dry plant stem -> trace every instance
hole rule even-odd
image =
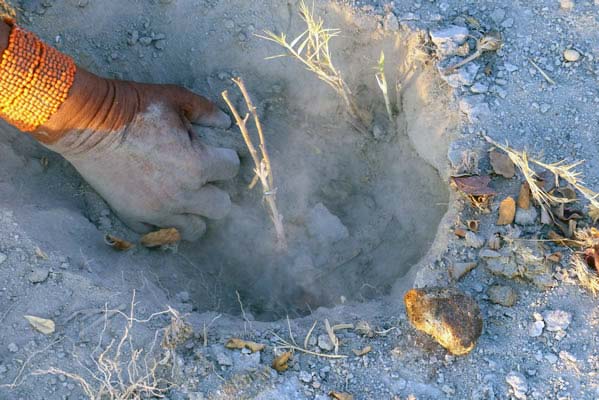
[[[294,345],[283,339],[279,335],[275,334],[274,335],[280,343],[276,346],[282,349],[292,350],[315,356],[317,357],[333,359],[343,359],[349,357],[346,355],[317,353],[309,350],[305,348],[302,348],[296,345]]]
[[[239,87],[245,99],[249,112],[243,119],[229,98],[227,91],[222,92],[222,96],[232,113],[240,130],[255,166],[255,173],[261,183],[264,194],[264,199],[269,210],[270,217],[274,225],[277,237],[279,247],[284,249],[287,245],[285,232],[283,224],[283,219],[278,210],[276,202],[276,188],[274,187],[271,166],[261,125],[255,108],[248,94],[246,87],[241,79],[237,78],[232,81]],[[253,115],[259,137],[260,142],[261,158],[250,136],[247,125],[250,115]]]
[[[593,296],[597,297],[599,293],[599,278],[596,273],[589,270],[586,264],[582,258],[578,255],[574,255],[572,258],[572,262],[574,269],[574,271],[577,276],[581,286],[590,292]]]
[[[536,64],[533,60],[529,58],[529,62],[538,70],[548,83],[553,84],[551,85],[556,85],[556,82],[548,76],[548,74]]]
[[[445,75],[452,73],[456,70],[480,57],[483,53],[483,52],[478,49],[474,52],[474,53],[464,59],[449,67],[446,68],[441,72]]]
[[[564,204],[572,202],[573,200],[557,197],[550,194],[540,188],[535,180],[536,175],[535,171],[530,168],[529,162],[534,164],[549,171],[555,176],[556,180],[560,178],[567,182],[584,196],[590,203],[594,207],[599,207],[598,194],[584,186],[584,182],[580,181],[581,173],[574,170],[583,162],[581,161],[568,165],[563,161],[549,164],[529,157],[524,151],[520,152],[513,149],[506,145],[502,145],[485,135],[484,137],[486,141],[504,151],[522,172],[530,187],[533,196],[537,202],[551,214],[551,206],[557,204]]]

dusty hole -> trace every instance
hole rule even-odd
[[[196,309],[239,313],[238,292],[246,311],[263,320],[304,314],[320,305],[330,306],[345,301],[364,301],[385,295],[429,250],[448,203],[447,187],[436,168],[443,168],[447,149],[445,134],[453,128],[446,95],[422,57],[419,36],[408,32],[384,33],[377,27],[378,21],[329,4],[318,6],[317,13],[324,16],[327,25],[344,31],[332,44],[335,62],[358,97],[359,106],[373,115],[372,127],[377,137],[359,135],[351,126],[339,100],[329,88],[291,59],[263,60],[267,56],[281,53],[277,46],[252,36],[263,28],[298,35],[303,29],[296,10],[280,5],[278,0],[207,2],[201,8],[186,0],[166,5],[112,0],[90,5],[81,11],[100,23],[93,27],[63,23],[69,4],[57,4],[47,12],[37,29],[54,38],[57,25],[63,27],[64,48],[95,72],[134,80],[182,84],[222,103],[219,93],[226,88],[240,107],[240,97],[229,81],[230,76],[243,76],[261,114],[272,159],[278,193],[278,200],[289,236],[288,252],[277,252],[274,247],[274,233],[262,204],[260,189],[248,190],[253,168],[236,129],[221,131],[199,129],[197,133],[211,143],[238,148],[242,157],[242,172],[236,180],[222,185],[229,191],[235,204],[231,217],[209,226],[209,232],[201,242],[181,245],[176,253],[139,250],[122,257],[99,244],[101,235],[85,237],[77,228],[57,229],[55,220],[81,211],[102,229],[121,229],[112,215],[112,224],[99,223],[90,196],[70,196],[79,192],[79,177],[54,157],[58,165],[32,182],[52,189],[50,205],[37,199],[32,187],[20,192],[35,210],[52,209],[44,216],[50,235],[29,212],[20,212],[23,221],[31,223],[33,236],[42,237],[48,247],[81,259],[82,249],[96,264],[100,281],[106,285],[124,279],[135,287],[141,275],[172,295],[187,290]],[[398,111],[395,129],[387,120],[383,98],[375,82],[374,71],[381,49],[386,53],[387,78],[392,88],[399,81],[403,88],[400,96],[392,96]],[[125,43],[134,29],[142,34],[167,32],[165,50]],[[43,150],[18,144],[21,154],[39,156]],[[101,50],[93,46],[102,40]],[[113,26],[125,27],[116,33]],[[84,31],[86,41],[78,39]]]

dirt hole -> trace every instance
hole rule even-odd
[[[59,45],[83,65],[100,74],[139,81],[182,84],[220,102],[220,92],[226,88],[241,107],[241,98],[230,82],[232,76],[243,77],[259,109],[266,132],[278,189],[278,200],[289,235],[289,250],[285,254],[274,251],[274,233],[263,206],[259,189],[247,190],[253,168],[236,129],[225,131],[201,129],[197,132],[209,142],[237,148],[242,154],[242,172],[237,179],[223,185],[231,194],[235,206],[229,219],[211,224],[205,240],[181,245],[176,252],[155,252],[139,249],[127,254],[116,254],[103,245],[98,229],[133,237],[83,183],[71,167],[32,142],[24,142],[18,134],[4,126],[0,139],[4,189],[2,197],[28,232],[49,251],[57,251],[104,287],[123,289],[147,284],[156,286],[172,297],[187,291],[194,309],[239,313],[241,300],[246,312],[261,320],[301,315],[319,306],[328,306],[347,301],[366,301],[386,295],[429,250],[448,206],[448,189],[438,170],[445,167],[448,133],[455,127],[447,91],[440,86],[431,67],[427,66],[421,35],[404,30],[384,32],[378,19],[354,14],[344,8],[327,3],[316,7],[328,26],[342,29],[342,35],[333,42],[334,61],[356,94],[361,107],[373,116],[372,129],[376,136],[363,136],[353,130],[336,94],[292,59],[264,60],[281,49],[253,36],[265,29],[297,35],[303,31],[296,9],[277,0],[206,1],[191,8],[189,2],[124,2],[111,0],[90,3],[80,11],[96,22],[90,26],[68,21],[70,2],[53,5],[32,28],[48,39],[61,33]],[[389,86],[401,83],[401,93],[392,96],[398,111],[395,128],[387,120],[383,98],[375,82],[375,68],[381,50],[385,51]],[[132,35],[166,34],[165,45],[130,43]],[[36,162],[45,156],[51,159],[47,172]],[[162,15],[151,20],[144,15]]]

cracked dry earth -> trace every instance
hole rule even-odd
[[[3,124],[0,139],[0,399],[89,399],[81,383],[63,374],[47,374],[54,368],[85,377],[97,395],[101,386],[97,360],[102,351],[129,333],[123,353],[125,369],[133,349],[144,349],[138,364],[142,371],[156,359],[162,397],[172,399],[342,399],[592,399],[599,398],[598,310],[595,297],[581,286],[570,262],[571,251],[545,239],[553,227],[541,224],[540,208],[534,204],[508,225],[496,225],[501,200],[518,197],[523,178],[519,171],[510,179],[494,174],[484,135],[548,162],[586,160],[580,167],[587,188],[599,190],[599,159],[596,155],[598,112],[599,3],[579,0],[500,1],[320,1],[318,7],[326,21],[350,34],[341,37],[342,63],[353,81],[364,82],[364,97],[377,99],[371,66],[383,45],[389,58],[399,48],[409,59],[417,49],[428,57],[419,64],[419,74],[400,99],[404,122],[399,130],[364,145],[335,132],[344,117],[334,97],[289,59],[272,67],[261,60],[275,51],[251,35],[265,28],[299,33],[295,1],[173,0],[116,2],[22,0],[16,4],[22,24],[76,57],[78,62],[103,75],[157,82],[166,80],[200,90],[216,99],[230,76],[243,73],[251,78],[275,77],[264,88],[256,83],[250,88],[270,115],[286,116],[280,109],[298,110],[306,102],[306,116],[285,123],[331,134],[337,148],[366,148],[384,160],[394,160],[380,148],[402,148],[402,156],[424,161],[438,176],[438,182],[423,174],[429,187],[444,186],[419,202],[434,215],[417,236],[403,235],[401,228],[386,237],[386,247],[370,259],[350,258],[347,276],[340,274],[322,291],[308,292],[314,304],[297,306],[306,292],[274,280],[260,289],[260,297],[244,291],[241,264],[196,258],[198,245],[183,244],[177,249],[115,253],[101,240],[106,231],[135,238],[65,162]],[[404,292],[412,286],[455,287],[473,298],[481,309],[484,330],[473,350],[465,356],[454,356],[408,322],[403,303]],[[489,186],[496,192],[484,213],[477,209],[454,188],[449,189],[449,178],[466,172],[493,176]],[[484,54],[448,76],[439,72],[475,51],[476,40],[491,31],[501,32],[503,48]],[[351,240],[361,223],[352,225],[349,212],[312,187],[326,211],[344,224]],[[31,328],[25,314],[54,320],[56,332],[47,336]],[[362,291],[371,271],[390,272],[382,265],[402,269],[379,281],[374,290]],[[266,345],[260,352],[225,348],[231,337]],[[272,368],[273,359],[291,345],[297,349],[282,373]],[[179,311],[192,329],[162,329],[179,326],[170,314],[153,315],[170,306]],[[293,82],[299,80],[323,102],[312,107]],[[412,249],[418,243],[418,252],[394,264],[394,249]],[[137,320],[125,331],[134,289]],[[393,203],[377,197],[364,215]],[[234,192],[241,204],[258,204],[260,199]],[[310,255],[326,264],[331,254],[320,248]],[[323,175],[348,168],[349,163],[323,167]],[[337,353],[324,323],[336,326]],[[211,226],[213,242],[231,226]],[[192,54],[206,58],[204,69],[185,58]],[[328,144],[316,134],[307,143],[317,149]],[[465,221],[479,220],[478,232],[465,232]],[[294,170],[283,152],[278,158],[283,171]],[[344,198],[354,200],[355,188],[369,185],[353,183]],[[583,212],[578,227],[593,226],[592,220]],[[399,192],[412,192],[418,183],[409,181]],[[162,346],[164,335],[175,339],[177,346]],[[255,206],[255,220],[265,219],[262,208]],[[273,144],[283,149],[287,142],[273,138]],[[380,248],[364,246],[359,248],[367,254]],[[283,195],[283,208],[295,208]],[[414,173],[398,167],[397,176]],[[288,278],[297,283],[303,271]],[[251,170],[239,179],[251,180]],[[275,119],[264,123],[279,128]],[[292,302],[282,302],[288,292]],[[585,201],[575,204],[584,211]]]

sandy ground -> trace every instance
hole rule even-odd
[[[99,354],[123,337],[126,316],[106,309],[129,313],[134,291],[136,320],[123,351],[123,367],[134,349],[144,348],[141,368],[161,359],[157,374],[170,382],[164,395],[170,399],[327,399],[332,391],[351,393],[355,399],[524,399],[591,399],[599,397],[595,299],[579,287],[569,268],[568,251],[540,241],[548,230],[537,220],[506,227],[495,226],[498,202],[508,195],[517,196],[521,178],[494,178],[491,184],[498,193],[486,215],[476,211],[445,183],[471,159],[468,172],[489,173],[488,148],[480,132],[547,160],[588,160],[581,168],[589,188],[599,186],[593,133],[599,119],[596,60],[599,43],[596,16],[599,6],[589,2],[546,1],[505,3],[453,1],[429,2],[318,2],[317,12],[343,33],[333,46],[338,65],[358,96],[360,106],[372,115],[372,137],[354,132],[339,101],[329,89],[290,59],[263,60],[279,50],[253,35],[266,29],[297,34],[302,31],[295,2],[230,0],[54,1],[22,0],[18,6],[20,22],[94,72],[108,77],[184,85],[216,100],[225,88],[241,103],[228,78],[242,75],[259,106],[273,154],[280,202],[290,236],[290,250],[281,255],[272,246],[273,233],[257,192],[246,190],[252,178],[251,164],[236,131],[197,130],[207,141],[236,148],[242,157],[242,174],[225,185],[236,205],[229,219],[210,225],[207,237],[200,242],[154,251],[138,248],[126,253],[115,252],[102,241],[105,232],[137,240],[68,163],[4,124],[0,131],[0,399],[76,399],[89,397],[78,382],[61,374],[47,374],[52,367],[82,376],[97,394]],[[408,324],[401,302],[404,291],[411,286],[454,285],[474,297],[484,313],[484,331],[474,352],[455,358]],[[461,59],[443,56],[428,35],[452,26],[468,28],[471,51],[482,31],[499,30],[505,47],[469,64],[453,77],[441,77],[437,68]],[[388,122],[373,70],[381,50],[386,51],[389,82],[401,82],[403,89],[393,98],[398,110],[395,130]],[[154,333],[172,323],[168,315],[154,315],[170,306],[182,312],[194,331],[175,351],[164,351]],[[543,278],[511,279],[493,269],[485,241],[498,233],[505,238],[500,261],[526,272],[533,265],[545,266]],[[280,374],[271,368],[272,359],[283,350],[282,340],[315,353],[296,351],[287,371]],[[224,344],[233,336],[267,344],[260,353],[225,349]],[[57,332],[48,336],[32,330],[24,314],[55,320]],[[480,219],[481,230],[467,241],[456,237],[453,229],[467,219]],[[355,326],[337,331],[341,344],[336,359],[323,321]],[[515,305],[497,305],[496,286],[513,290]],[[447,270],[472,262],[476,268],[457,281]],[[551,331],[551,311],[556,311],[571,324]],[[559,250],[567,256],[558,264],[545,265],[543,256]],[[582,54],[578,62],[564,62],[562,52],[570,47]],[[530,61],[534,61],[556,84],[551,86]],[[537,320],[546,324],[538,335],[530,330]],[[320,228],[313,220],[333,221]],[[370,345],[367,355],[353,354]]]

